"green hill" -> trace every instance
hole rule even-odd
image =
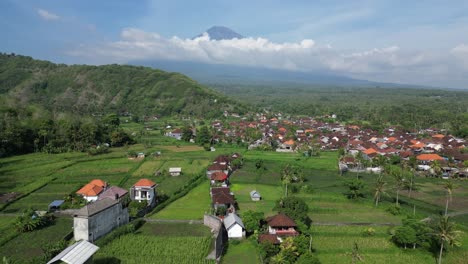
[[[0,54],[0,94],[4,97],[14,99],[24,106],[32,104],[36,104],[53,111],[78,113],[127,112],[143,115],[168,115],[177,114],[192,115],[202,117],[212,117],[221,115],[224,110],[239,112],[243,112],[243,107],[237,103],[179,73],[170,73],[150,68],[125,65],[111,65],[97,66],[56,64],[46,61],[35,60],[30,57],[16,55]]]

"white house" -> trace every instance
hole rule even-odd
[[[224,225],[228,233],[228,237],[231,238],[237,238],[237,239],[245,237],[245,228],[243,223],[241,219],[238,215],[234,213],[230,213],[227,217],[224,218]]]
[[[130,191],[131,195],[130,197],[131,199],[139,202],[146,201],[147,201],[148,205],[148,206],[152,206],[155,201],[156,191],[155,193],[156,183],[148,179],[141,179],[131,187]]]
[[[181,140],[182,138],[182,134],[183,134],[181,129],[176,129],[172,131],[166,133],[166,137],[167,136],[174,138],[178,140]]]
[[[176,168],[169,168],[169,174],[172,176],[179,176],[181,174],[182,170],[182,168],[178,167],[174,167]]]

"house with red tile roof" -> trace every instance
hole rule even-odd
[[[148,179],[141,179],[135,183],[130,189],[130,198],[135,201],[142,202],[147,202],[148,206],[154,206],[156,201],[155,196],[156,198],[156,192],[155,188],[157,187],[156,183]]]
[[[296,225],[295,221],[288,216],[282,213],[277,214],[277,215],[267,218],[268,232],[269,234],[273,235],[277,235],[280,239],[281,240],[281,236],[295,236],[299,234],[296,230],[297,225]]]
[[[210,190],[210,194],[212,201],[212,207],[216,210],[218,210],[218,208],[223,207],[227,209],[226,211],[232,213],[235,211],[235,201],[234,196],[231,192],[229,187],[212,187]]]
[[[445,159],[437,154],[421,154],[416,157],[418,161],[427,162],[432,162],[438,160],[436,161],[441,161],[445,160]]]
[[[213,186],[219,184],[226,185],[227,187],[227,182],[228,176],[227,174],[221,171],[217,171],[217,172],[212,173],[210,177],[212,187]]]
[[[83,198],[89,202],[92,202],[98,200],[98,196],[107,188],[107,183],[99,179],[94,179],[89,183],[85,185],[75,193],[82,196]]]

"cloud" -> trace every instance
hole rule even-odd
[[[289,42],[277,43],[264,38],[249,38],[226,40],[212,40],[207,33],[194,39],[184,39],[177,37],[165,38],[156,33],[148,32],[135,28],[126,28],[121,31],[119,40],[91,46],[81,46],[69,54],[76,56],[83,56],[93,59],[99,58],[101,63],[123,63],[141,60],[163,60],[192,61],[216,64],[228,64],[246,66],[253,66],[309,72],[316,71],[326,71],[349,76],[381,81],[416,83],[432,84],[431,79],[443,80],[445,74],[450,70],[461,71],[454,57],[464,55],[468,63],[468,46],[460,45],[445,54],[437,54],[421,51],[408,51],[396,46],[391,46],[358,51],[346,51],[333,48],[329,44],[321,45],[310,39],[305,39],[298,42]]]
[[[61,19],[59,18],[61,17],[44,9],[40,9],[40,7],[37,11],[38,15],[43,19],[47,21],[52,21]]]

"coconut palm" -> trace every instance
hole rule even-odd
[[[445,182],[443,186],[446,191],[446,203],[445,212],[445,216],[447,216],[448,210],[449,200],[450,202],[452,201],[452,197],[453,189],[457,188],[456,187],[453,183],[453,182],[449,180]]]
[[[458,239],[461,231],[457,230],[455,224],[449,220],[449,216],[441,216],[437,222],[433,224],[432,229],[432,234],[436,240],[440,243],[440,248],[438,260],[438,264],[442,264],[442,257],[444,246],[459,246],[459,241]]]
[[[399,203],[399,193],[403,187],[405,182],[405,179],[400,168],[396,167],[392,167],[394,168],[390,171],[390,173],[394,178],[395,182],[396,198],[396,204],[398,207]]]
[[[387,182],[384,181],[383,176],[384,175],[380,175],[375,185],[374,191],[374,195],[375,205],[377,207],[382,195],[386,195],[385,185],[386,187]]]

